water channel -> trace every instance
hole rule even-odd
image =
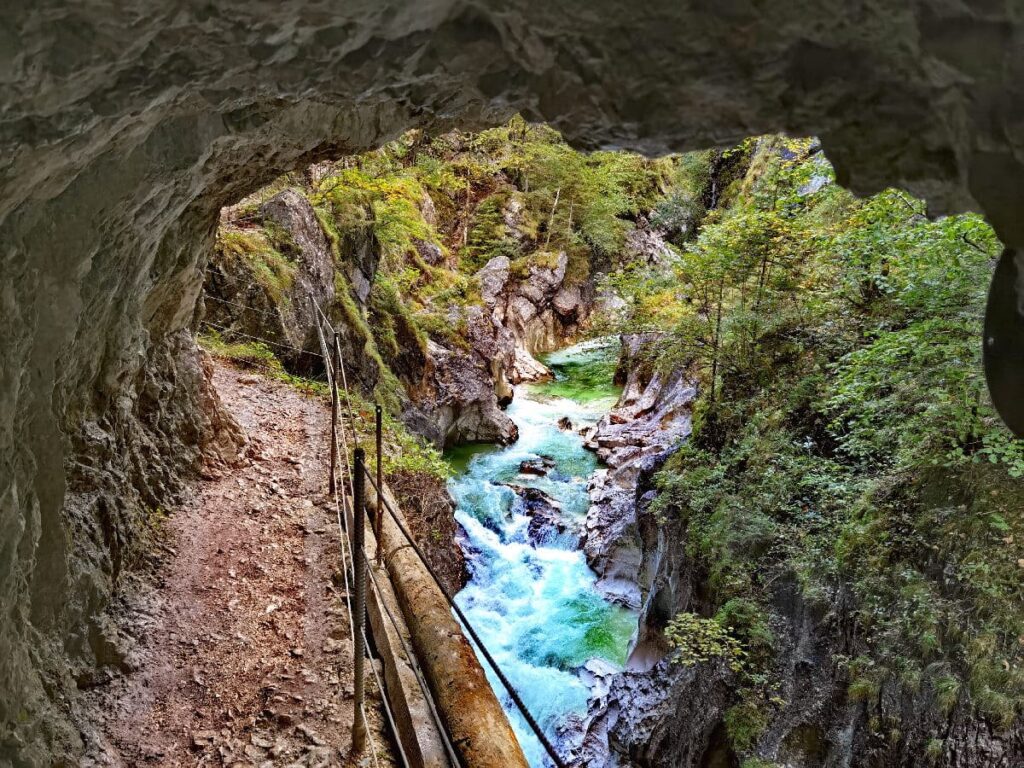
[[[589,503],[587,481],[600,464],[594,454],[584,448],[579,429],[593,424],[613,406],[620,391],[612,382],[618,345],[610,340],[597,340],[566,348],[543,359],[555,375],[554,381],[519,386],[507,413],[519,427],[520,440],[508,447],[464,446],[446,454],[455,474],[448,485],[457,505],[457,519],[464,531],[463,544],[471,576],[456,600],[548,736],[558,745],[571,729],[572,719],[586,714],[589,692],[583,666],[594,659],[622,668],[637,624],[636,614],[606,601],[595,589],[596,578],[578,544]],[[490,677],[533,768],[547,765],[540,742],[532,735],[498,680]],[[551,501],[565,531],[549,525],[530,533],[531,518],[522,488],[539,490]],[[546,464],[543,475],[520,471],[524,462],[538,462]],[[566,417],[572,428],[558,425]]]

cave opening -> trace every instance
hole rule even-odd
[[[83,9],[56,2],[9,10],[1,33],[0,210],[0,610],[11,619],[0,625],[0,760],[28,766],[78,762],[95,741],[78,708],[80,690],[108,687],[107,670],[132,667],[134,635],[116,625],[117,602],[135,577],[124,565],[156,560],[169,509],[179,509],[198,471],[229,478],[238,436],[209,382],[216,376],[193,343],[208,254],[217,250],[221,209],[286,173],[386,145],[411,128],[435,134],[500,126],[515,112],[552,124],[574,148],[629,147],[651,157],[703,147],[731,147],[752,134],[819,135],[840,186],[868,198],[892,187],[909,191],[910,203],[888,198],[930,246],[928,217],[981,210],[1007,249],[996,274],[1002,326],[984,334],[998,397],[1013,406],[1021,341],[1015,250],[1020,244],[1019,21],[999,4],[813,7],[790,17],[752,7],[655,4],[639,9],[601,1],[582,14],[524,0],[504,9],[444,2],[324,10],[303,0],[253,6],[225,3]],[[757,664],[795,643],[800,669],[816,669],[850,718],[829,728],[859,760],[1003,765],[1020,760],[1018,659],[1008,643],[1020,635],[1012,591],[1019,580],[1018,444],[991,426],[988,400],[977,392],[976,296],[969,307],[933,316],[930,337],[922,314],[872,315],[871,347],[846,350],[846,377],[826,399],[812,376],[783,380],[786,406],[763,398],[756,413],[741,410],[765,379],[732,369],[759,356],[734,354],[711,377],[722,408],[700,424],[701,450],[727,455],[746,517],[713,516],[726,489],[696,455],[675,467],[677,490],[709,501],[696,515],[662,517],[657,505],[634,550],[648,553],[661,587],[658,612],[686,611],[686,574],[663,553],[691,549],[706,560],[720,600],[674,627],[685,641],[730,642],[705,621],[733,627]],[[921,487],[892,482],[858,495],[832,470],[838,456],[914,458],[932,439],[900,441],[938,413],[957,435],[932,465],[911,464]],[[894,430],[857,431],[858,418],[887,420],[895,397],[925,378],[935,386]],[[910,247],[884,279],[850,284],[852,299],[891,302],[892,282],[923,261]],[[952,228],[951,276],[939,290],[957,286],[977,244],[989,253],[989,234]],[[512,442],[500,405],[516,406],[502,383],[496,411],[454,429]],[[791,365],[829,335],[812,323],[777,334]],[[276,388],[281,425],[300,432],[320,416]],[[395,345],[412,356],[395,366],[408,371],[427,368],[414,328],[395,326]],[[454,433],[421,415],[407,413],[400,426],[443,446]],[[819,589],[812,565],[828,561],[843,578],[841,590]],[[951,350],[942,339],[959,339],[957,370],[914,351]],[[758,732],[757,702],[741,701],[733,720]],[[281,363],[299,377],[319,376],[315,355]],[[736,440],[741,421],[773,433],[775,442]],[[863,652],[868,623],[891,642],[885,653]],[[226,583],[259,577],[251,559],[220,575]],[[770,761],[774,729],[743,756]],[[731,298],[756,296],[756,279],[723,288]],[[822,498],[830,493],[861,517],[836,517]],[[264,384],[235,380],[238,408],[255,407],[243,393]],[[817,646],[820,614],[832,617],[826,654]],[[775,557],[794,567],[769,577],[756,566]],[[826,548],[817,534],[832,525],[843,546]],[[441,516],[431,495],[421,494],[424,520]],[[216,748],[199,728],[188,751]],[[844,252],[853,261],[873,254],[863,241]],[[569,209],[561,197],[553,218],[565,232]],[[880,607],[884,627],[865,619],[864,605]],[[754,604],[742,602],[748,579],[757,576]],[[305,525],[281,520],[288,542]],[[380,382],[372,374],[362,385],[369,400]],[[795,581],[810,606],[787,598]],[[288,252],[293,244],[269,238],[271,250]],[[833,313],[838,326],[853,310],[844,304]],[[294,644],[283,651],[296,660],[309,651]],[[850,408],[867,390],[872,409]],[[792,479],[793,494],[781,493],[778,477]],[[673,305],[647,294],[648,309]],[[493,354],[492,380],[507,367]],[[950,396],[967,378],[970,397]],[[889,373],[869,386],[881,360]],[[155,741],[146,760],[165,758]],[[229,542],[231,529],[208,532]],[[758,449],[742,457],[733,445]]]

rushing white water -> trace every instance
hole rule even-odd
[[[613,353],[607,344],[589,342],[552,355],[546,361],[556,375],[556,382],[520,387],[508,412],[519,428],[519,442],[506,448],[485,447],[453,452],[451,462],[458,472],[449,485],[457,506],[456,516],[466,533],[465,548],[472,578],[456,599],[549,738],[558,745],[571,716],[586,714],[589,690],[578,674],[583,664],[595,657],[621,668],[636,626],[636,615],[604,600],[594,589],[595,579],[572,533],[548,536],[538,547],[531,544],[526,530],[531,518],[523,514],[521,498],[506,483],[541,489],[561,505],[562,518],[577,530],[588,509],[587,480],[598,464],[595,456],[584,449],[577,428],[596,422],[613,404],[617,394],[611,383]],[[539,741],[531,733],[498,680],[484,662],[492,684],[503,703],[532,767],[548,765]],[[554,459],[555,468],[543,477],[519,473],[521,461],[542,457]],[[560,430],[557,423],[564,416],[572,421],[572,430]]]

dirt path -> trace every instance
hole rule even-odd
[[[168,517],[168,553],[154,585],[129,601],[127,631],[138,641],[130,662],[135,670],[90,693],[101,723],[87,764],[114,766],[307,766],[376,765],[369,751],[359,758],[349,755],[352,717],[352,648],[340,569],[339,542],[333,508],[325,503],[326,477],[322,455],[330,411],[321,402],[283,384],[218,363],[213,381],[225,405],[240,423],[250,440],[245,463],[224,476],[201,481],[191,501]],[[378,698],[370,698],[367,705],[373,741],[387,753]],[[378,696],[371,676],[366,683],[369,697]],[[379,765],[393,765],[387,754],[379,754]]]

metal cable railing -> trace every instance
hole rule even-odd
[[[442,594],[505,689],[528,725],[557,768],[567,768],[565,763],[525,704],[520,694],[505,674],[462,609],[458,606],[453,597],[445,587],[424,553],[384,495],[383,490],[362,461],[356,461],[357,473],[360,468],[376,491],[378,503],[376,530],[380,530],[379,519],[382,515],[382,510],[386,509],[407,543],[411,547]],[[358,438],[344,363],[337,335],[325,314],[311,297],[312,302],[318,315],[334,335],[334,392],[337,393],[337,379],[340,374],[345,395],[349,426],[352,431],[357,454],[363,454],[358,446]],[[446,730],[439,721],[438,726],[445,739],[449,740]],[[432,705],[432,698],[425,692],[433,713],[437,714]],[[346,458],[349,450],[346,440],[345,450]],[[344,423],[341,431],[344,436]],[[409,650],[405,649],[410,658]]]
[[[204,324],[228,334],[242,337],[257,342],[307,355],[318,357],[323,357],[321,354],[290,345],[255,336],[208,321],[204,319]]]
[[[243,304],[224,299],[219,297],[208,294],[204,294],[204,300],[212,300],[221,304],[231,306],[279,320],[281,316],[276,313],[254,307],[250,305]]]
[[[367,478],[375,490],[378,501],[374,524],[379,560],[381,556],[381,520],[385,509],[406,542],[391,552],[408,547],[412,549],[527,723],[557,768],[567,768],[564,762],[461,608],[447,589],[403,521],[384,494],[380,477],[380,442],[378,433],[378,479],[374,478],[365,464],[365,454],[359,446],[359,438],[339,336],[326,314],[312,297],[320,353],[261,338],[206,321],[206,325],[226,333],[325,360],[325,376],[332,395],[332,419],[330,487],[335,503],[347,600],[345,601],[351,635],[356,645],[356,721],[353,727],[353,744],[359,749],[367,735],[374,764],[378,765],[377,747],[367,727],[361,670],[369,644],[365,629],[365,593],[367,576],[380,606],[398,638],[407,662],[425,699],[448,757],[457,766],[465,768],[465,762],[454,744],[435,703],[428,684],[403,633],[401,624],[388,605],[373,569],[368,567],[361,531],[365,526],[366,510],[357,516],[356,500],[364,496],[360,487]],[[403,765],[407,767],[411,764],[398,736],[398,727],[379,674],[372,663],[371,671],[380,695],[388,722],[394,733]],[[263,310],[216,298],[223,303],[265,314]],[[251,365],[279,375],[281,371],[248,360]],[[338,418],[342,391],[345,399],[345,418]],[[356,589],[356,607],[351,605],[353,585]],[[330,333],[331,343],[325,337],[324,328]],[[377,431],[381,430],[378,406]]]
[[[565,764],[525,704],[517,690],[502,670],[461,608],[443,585],[438,575],[429,562],[425,554],[419,546],[373,479],[364,466],[363,471],[375,488],[378,498],[383,500],[383,505],[407,542],[417,555],[480,651],[506,690],[519,711],[557,768],[567,768]]]
[[[348,520],[349,508],[349,498],[344,491],[344,483],[341,483],[341,493],[335,493],[334,497],[339,533],[339,541],[342,557],[342,569],[346,591],[346,598],[345,602],[349,621],[351,637],[355,638],[355,623],[352,613],[349,569],[354,569],[353,559],[349,553]],[[398,728],[382,682],[375,666],[371,664],[371,668],[389,724],[394,734],[398,735]],[[400,740],[396,737],[395,741],[398,747],[403,766],[410,768],[411,764]],[[374,754],[374,762],[377,763],[376,753],[371,735],[370,743]],[[365,633],[365,629],[361,628],[365,647],[369,646]],[[361,714],[365,723],[365,706],[360,702]]]
[[[464,762],[452,743],[435,704],[427,682],[405,637],[402,626],[390,608],[372,568],[365,569],[380,606],[392,626],[405,654],[406,661],[413,673],[430,711],[448,756],[456,766],[464,766]],[[341,453],[344,458],[346,473],[349,479],[350,499],[354,499],[353,477],[348,459],[350,448],[343,420],[341,432],[344,449]],[[347,382],[338,348],[338,366],[345,389],[346,400],[349,400]],[[311,300],[316,311],[331,332],[335,333],[329,321],[315,301]],[[344,501],[346,520],[343,534],[347,539],[349,535],[348,518],[351,507]],[[353,432],[353,443],[356,438],[355,425],[349,408],[350,416],[348,426]],[[326,347],[322,329],[318,327],[318,334],[322,345]],[[379,527],[375,532],[377,539],[378,553],[381,547]],[[341,497],[345,499],[344,482],[341,486]],[[348,584],[348,577],[346,572],[346,588]],[[338,377],[336,372],[334,376],[335,382]],[[333,440],[337,440],[337,432]]]

